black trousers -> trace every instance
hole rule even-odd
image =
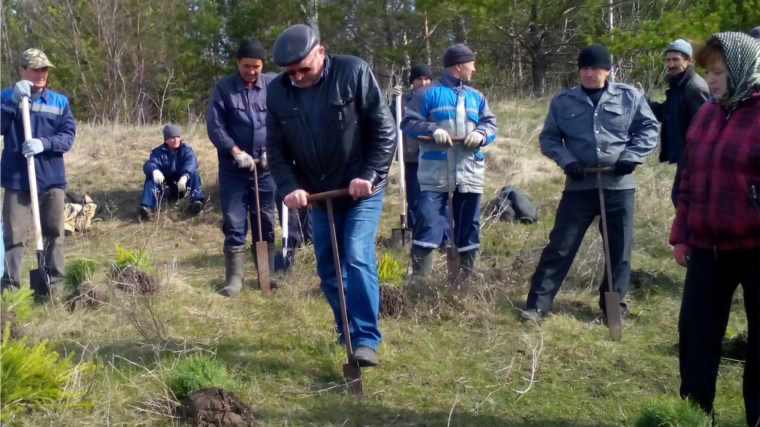
[[[679,363],[681,378],[680,392],[682,397],[694,400],[704,411],[711,413],[716,391],[716,384],[721,356],[721,346],[728,322],[733,295],[739,285],[743,286],[745,307],[748,325],[748,351],[744,369],[743,392],[748,426],[755,427],[760,421],[760,312],[760,249],[737,251],[715,252],[711,249],[693,249],[689,259],[679,320]]]

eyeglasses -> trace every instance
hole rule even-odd
[[[314,55],[308,66],[289,70],[285,71],[285,75],[286,73],[289,77],[293,77],[298,73],[305,74],[312,70],[312,64],[313,64],[317,56],[317,50],[315,48]]]

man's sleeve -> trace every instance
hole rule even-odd
[[[557,163],[557,165],[564,169],[569,164],[578,161],[576,157],[566,148],[563,142],[563,135],[555,118],[556,98],[551,102],[548,114],[541,132],[539,136],[539,141],[540,149],[543,155]]]
[[[197,158],[195,154],[193,149],[188,144],[186,147],[183,165],[182,170],[183,174],[185,174],[189,176],[193,174],[197,171],[198,163]]]
[[[404,113],[401,125],[401,129],[403,133],[413,138],[418,138],[421,136],[431,136],[438,127],[436,124],[427,120],[429,113],[429,107],[426,95],[430,91],[424,90],[418,90],[408,105]]]
[[[299,182],[293,165],[294,161],[286,145],[279,121],[275,115],[269,97],[267,97],[267,104],[266,127],[267,132],[266,141],[266,151],[269,168],[280,196],[283,198],[294,191],[302,188]]]
[[[221,86],[218,84],[214,86],[208,105],[206,119],[207,133],[209,138],[219,152],[227,153],[236,145],[234,141],[230,136],[227,130],[226,116],[225,111],[224,99],[221,92]]]
[[[396,126],[388,106],[385,102],[380,88],[366,62],[360,69],[358,79],[359,90],[362,94],[358,108],[364,134],[363,139],[365,145],[364,154],[364,164],[357,177],[369,181],[374,186],[381,182],[387,175],[394,157],[397,143],[396,138]]]
[[[489,145],[496,137],[498,131],[498,127],[495,115],[491,113],[486,100],[484,96],[481,95],[482,99],[479,108],[479,117],[478,124],[474,130],[481,133],[486,137],[482,145]]]
[[[45,151],[48,151],[60,153],[65,153],[69,151],[73,145],[76,131],[76,123],[70,108],[68,101],[67,101],[62,113],[57,122],[55,134],[52,136],[40,138]]]
[[[150,177],[154,170],[160,169],[161,165],[157,154],[157,150],[152,150],[150,154],[149,159],[144,163],[143,170],[146,176]]]
[[[652,111],[652,112],[654,116],[658,121],[658,122],[662,122],[664,119],[664,103],[655,102],[647,100],[647,103]]]
[[[631,139],[626,148],[620,155],[619,160],[626,161],[639,164],[643,163],[644,157],[655,149],[657,145],[658,129],[658,123],[651,109],[645,99],[638,91],[634,91],[634,103],[635,109],[632,122],[629,128],[629,133]]]
[[[0,134],[6,135],[15,118],[18,111],[18,105],[13,105],[10,99],[13,90],[4,90],[1,95],[0,116]]]
[[[686,101],[689,117],[692,118],[696,115],[699,110],[710,96],[709,89],[707,85],[700,82],[700,84],[695,84],[694,89],[686,93]]]

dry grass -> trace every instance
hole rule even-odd
[[[85,257],[105,262],[113,255],[114,242],[130,248],[145,248],[153,255],[162,290],[154,295],[133,295],[114,290],[101,310],[72,312],[53,302],[40,306],[23,330],[34,339],[47,337],[63,339],[64,351],[73,351],[106,367],[89,387],[102,401],[94,409],[32,414],[17,421],[22,426],[157,426],[180,425],[171,416],[175,403],[167,393],[166,377],[178,357],[207,352],[224,362],[243,389],[236,395],[256,408],[265,425],[359,426],[556,426],[579,427],[632,425],[638,411],[654,396],[677,393],[676,323],[683,271],[670,263],[667,237],[673,212],[669,199],[672,170],[651,160],[637,172],[636,229],[633,263],[636,277],[630,300],[635,317],[627,326],[623,343],[610,342],[606,328],[597,321],[596,288],[602,273],[601,241],[594,225],[589,231],[556,304],[555,314],[540,325],[523,325],[517,320],[532,272],[552,226],[563,179],[561,171],[539,153],[537,139],[547,107],[544,101],[517,101],[491,106],[499,118],[500,137],[487,151],[488,171],[484,205],[505,185],[517,185],[539,206],[540,223],[531,225],[484,222],[482,251],[477,277],[456,290],[443,286],[444,258],[440,253],[435,266],[436,286],[406,287],[416,306],[404,317],[382,319],[381,367],[365,370],[365,398],[349,399],[340,383],[344,352],[336,348],[332,315],[319,292],[313,253],[309,247],[297,252],[297,267],[282,280],[283,287],[268,299],[249,289],[233,300],[216,295],[211,289],[224,278],[215,151],[202,126],[185,126],[183,136],[198,155],[203,186],[211,201],[200,217],[187,217],[180,206],[170,204],[155,223],[140,223],[136,214],[144,177],[141,168],[151,149],[161,143],[161,126],[140,128],[79,126],[76,144],[66,158],[71,191],[90,193],[108,208],[108,220],[96,224],[90,233],[66,239],[67,259]],[[722,368],[716,405],[722,426],[742,425],[741,364],[727,363]],[[387,239],[399,216],[395,176],[388,191],[378,236]],[[730,327],[744,331],[743,312],[738,305]],[[251,261],[246,268],[249,282],[256,281]],[[404,254],[395,254],[397,259],[409,261]],[[33,265],[30,251],[25,266]],[[391,249],[379,247],[378,256]]]

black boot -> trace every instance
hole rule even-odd
[[[278,280],[275,276],[275,256],[276,252],[275,243],[273,242],[267,244],[268,250],[268,260],[270,275],[270,287],[273,289],[277,289],[279,284]]]
[[[468,279],[474,271],[474,265],[477,255],[478,250],[471,250],[473,251],[461,252],[460,254],[462,274],[462,279]]]
[[[413,269],[413,280],[426,280],[430,275],[432,270],[433,258],[434,255],[432,249],[428,249],[412,246],[411,253]]]
[[[226,275],[224,288],[221,291],[222,294],[228,296],[235,296],[241,291],[244,283],[245,261],[245,246],[237,246],[233,247],[225,245],[224,250]]]

